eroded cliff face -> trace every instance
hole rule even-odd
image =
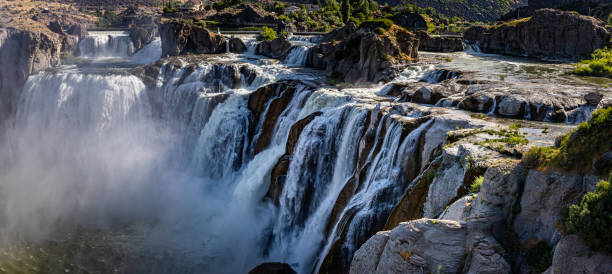
[[[536,11],[532,17],[512,21],[488,28],[484,27],[472,27],[465,32],[464,40],[470,43],[477,43],[481,50],[488,53],[498,53],[512,55],[536,57],[577,58],[587,56],[597,49],[609,46],[611,35],[605,26],[605,22],[594,18],[575,13],[549,9],[542,9]]]
[[[232,38],[230,43],[224,36],[211,32],[205,28],[176,21],[170,21],[161,24],[159,30],[162,43],[162,57],[192,54],[204,54],[232,52],[243,52],[247,49],[242,42]]]
[[[20,92],[25,82],[29,75],[38,72],[56,65],[60,63],[60,55],[63,44],[60,35],[48,31],[34,30],[21,30],[13,28],[0,28],[0,65],[0,96],[3,98],[0,101],[0,124],[14,115]]]
[[[419,41],[415,35],[397,26],[393,25],[382,33],[375,33],[375,28],[379,31],[384,28],[376,28],[378,26],[367,26],[363,25],[358,28],[351,23],[341,29],[331,32],[323,38],[320,44],[309,51],[307,66],[318,68],[325,68],[328,79],[339,82],[357,83],[364,82],[388,82],[399,74],[399,71],[409,63],[418,60]]]
[[[569,273],[570,269],[579,269],[588,273],[603,273],[612,271],[612,256],[590,251],[577,236],[563,234],[562,210],[578,202],[586,193],[594,190],[597,183],[604,178],[593,174],[596,170],[583,175],[569,172],[535,168],[503,152],[486,145],[489,141],[478,141],[488,137],[480,135],[487,131],[485,127],[467,135],[463,129],[449,135],[449,143],[438,158],[411,185],[389,219],[385,231],[379,232],[360,247],[353,259],[350,273],[363,273],[364,268],[368,273],[412,273],[440,271],[462,273],[510,273],[535,271],[526,254],[538,243],[544,242],[551,247],[555,247],[552,264],[546,273]],[[482,186],[473,194],[467,187],[482,173]],[[530,134],[526,134],[526,139],[531,140]],[[486,135],[497,134],[490,131]],[[606,156],[594,156],[602,159]]]

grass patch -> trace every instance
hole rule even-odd
[[[388,30],[392,27],[394,23],[391,20],[387,19],[377,19],[375,20],[371,20],[362,22],[359,26],[359,28],[362,28],[377,31],[379,28],[383,30],[383,33]]]
[[[590,76],[605,77],[612,78],[612,48],[606,48],[602,49],[598,49],[591,55],[591,59],[583,60],[578,63],[574,69],[574,73],[578,75],[586,76]]]
[[[480,176],[476,177],[470,186],[470,188],[469,192],[472,193],[476,193],[480,192],[480,189],[483,182],[484,178],[483,176]]]

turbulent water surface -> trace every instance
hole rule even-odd
[[[202,62],[185,78],[186,68],[164,65],[155,85],[147,87],[141,79],[127,72],[130,67],[155,61],[161,54],[159,38],[135,53],[126,33],[98,32],[84,38],[79,45],[81,57],[90,61],[89,66],[68,66],[30,76],[22,92],[13,126],[4,134],[0,148],[0,239],[6,247],[0,258],[0,269],[45,269],[52,272],[77,270],[111,272],[243,273],[265,261],[287,262],[301,273],[310,273],[320,268],[326,255],[334,246],[349,258],[366,239],[378,230],[400,199],[407,184],[423,166],[415,161],[424,131],[433,125],[431,120],[417,125],[408,133],[398,119],[379,111],[386,104],[378,95],[385,86],[339,89],[320,85],[324,73],[303,68],[312,39],[294,36],[295,47],[282,63],[254,55],[254,39],[246,38],[249,53],[212,56]],[[260,87],[287,79],[302,80],[279,86],[274,98],[288,98],[285,107],[279,111],[269,99],[258,118],[249,108],[249,96]],[[461,53],[447,66],[504,67],[509,62]],[[273,171],[281,159],[291,159],[282,178],[284,187],[271,199],[268,193]],[[435,66],[408,68],[396,81],[417,81]],[[233,83],[235,68],[245,65],[257,73],[254,80]],[[304,125],[289,154],[286,144],[293,126],[306,117],[312,121]],[[416,109],[408,111],[408,117],[417,118],[426,114]],[[354,194],[339,201],[346,189],[353,189]],[[273,111],[277,118],[271,126],[266,118]],[[526,67],[530,64],[513,62],[510,66]]]

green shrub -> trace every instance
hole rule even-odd
[[[257,35],[257,40],[261,41],[272,40],[276,38],[277,37],[277,33],[273,29],[264,26],[262,29],[262,30],[258,36]]]
[[[577,64],[574,69],[574,73],[580,75],[589,76],[608,77],[612,78],[612,48],[605,48],[603,49],[598,49],[591,55],[591,59],[583,60]]]
[[[609,25],[611,25],[612,27],[612,14],[611,12],[607,19],[608,26]]]
[[[179,11],[177,7],[175,7],[175,5],[174,1],[169,1],[162,10],[166,13],[172,13],[177,12]]]
[[[482,184],[484,180],[484,178],[483,176],[479,176],[475,178],[470,187],[469,193],[476,193],[480,192],[480,189]]]
[[[527,263],[531,268],[531,273],[542,273],[547,270],[552,263],[553,255],[553,249],[548,245],[546,241],[540,241],[533,247],[527,250],[525,257]]]
[[[565,232],[569,234],[576,234],[582,238],[586,245],[595,251],[599,251],[612,254],[612,187],[610,183],[602,180],[596,187],[596,191],[585,194],[580,203],[576,205],[572,205],[562,218]]]
[[[375,29],[374,32],[380,35],[384,34],[385,33],[385,29],[381,27],[379,27]]]

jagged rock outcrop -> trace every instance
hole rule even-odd
[[[235,41],[231,43],[224,37],[199,26],[191,25],[182,22],[174,21],[170,21],[160,25],[160,34],[162,45],[162,57],[190,54],[200,54],[225,53],[228,49],[227,43],[229,43],[229,52],[241,52],[245,49],[240,46],[239,42]]]
[[[0,70],[0,114],[0,125],[15,114],[15,109],[19,95],[24,84],[29,75],[60,64],[60,55],[63,45],[60,35],[47,31],[21,30],[13,28],[0,28]]]
[[[296,272],[292,269],[290,265],[285,263],[264,263],[260,265],[259,265],[251,270],[248,274],[295,274]]]
[[[571,205],[579,202],[581,198],[586,192],[594,190],[599,178],[592,176],[582,176],[557,172],[546,173],[535,170],[530,170],[526,178],[525,183],[524,190],[521,197],[521,212],[518,214],[514,223],[514,229],[520,239],[524,242],[538,240],[545,240],[551,245],[556,244],[561,238],[560,225],[560,218],[561,211]]]
[[[494,166],[487,169],[481,191],[468,205],[463,206],[463,216],[469,216],[459,221],[427,219],[421,219],[402,223],[390,231],[380,232],[363,244],[355,254],[351,267],[351,273],[362,273],[360,269],[366,269],[372,273],[417,273],[442,271],[446,272],[489,273],[511,273],[511,268],[504,258],[503,249],[497,240],[511,218],[512,209],[517,202],[518,194],[525,174],[524,169],[520,164],[510,162],[500,166]],[[455,203],[466,203],[460,200]]]
[[[587,56],[597,49],[610,45],[611,34],[606,28],[604,22],[594,18],[575,13],[549,9],[540,9],[531,17],[505,23],[491,27],[473,27],[467,30],[464,35],[464,40],[470,43],[477,43],[483,52],[522,56],[543,57],[576,58]]]
[[[341,30],[326,35],[320,44],[315,47],[309,52],[307,65],[317,68],[325,67],[328,79],[333,81],[354,83],[365,82],[388,82],[399,74],[400,68],[407,63],[414,61],[418,58],[418,40],[415,35],[398,26],[394,25],[383,33],[375,33],[373,29],[382,30],[375,24],[363,24],[357,29],[354,24],[350,23]]]
[[[292,46],[291,42],[286,38],[286,37],[282,36],[268,41],[263,41],[258,44],[256,48],[256,53],[268,57],[283,60],[287,56],[291,50]]]
[[[547,274],[559,274],[582,273],[612,273],[612,258],[611,256],[590,250],[578,236],[574,235],[569,235],[562,238],[556,246],[554,253],[551,267],[544,273]]]
[[[452,52],[463,51],[463,40],[459,37],[450,37],[432,36],[423,31],[418,31],[417,36],[419,40],[419,50],[423,51],[440,52]]]

